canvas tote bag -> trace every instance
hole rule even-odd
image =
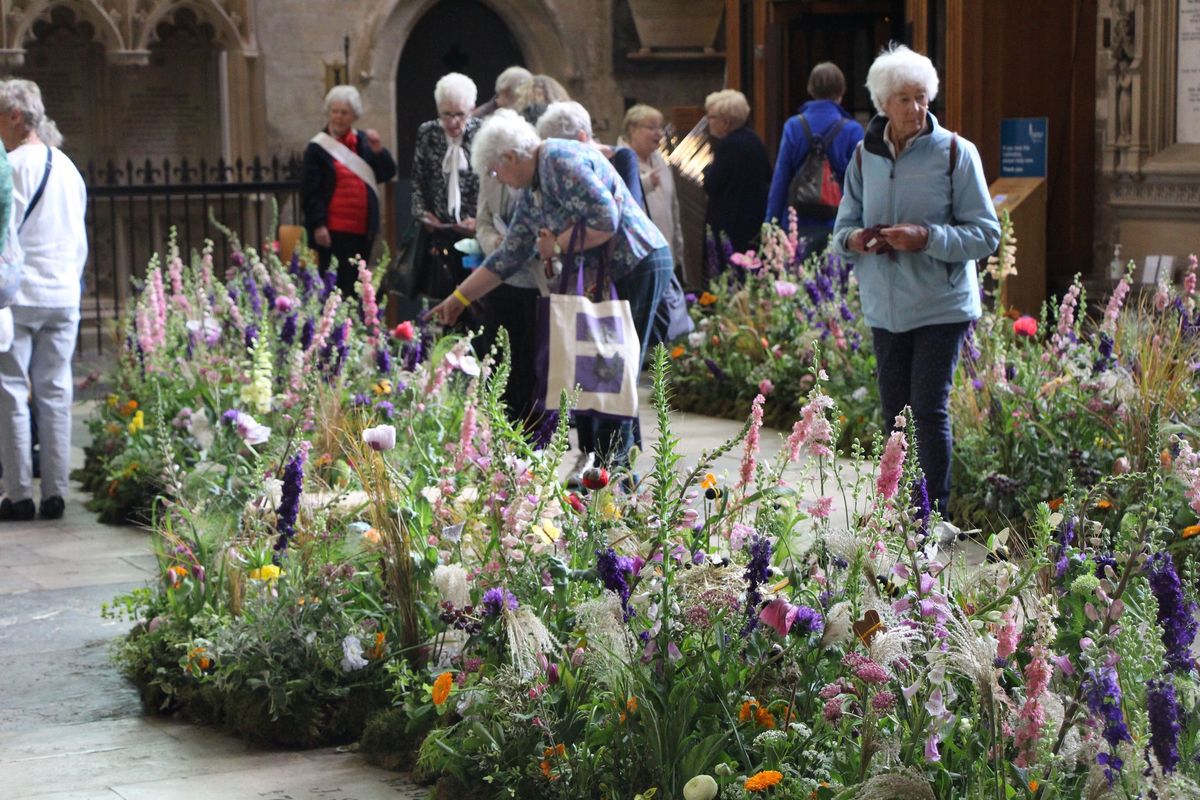
[[[584,292],[584,261],[577,247],[583,240],[583,227],[579,225],[573,231],[566,261],[576,265],[575,292],[569,294],[569,270],[564,269],[558,292],[539,299],[536,364],[538,371],[535,399],[546,411],[559,411],[561,393],[577,391],[574,413],[620,420],[638,418],[637,380],[640,368],[640,343],[628,301],[618,299],[615,287],[608,279],[609,246],[605,246],[598,275],[597,295],[607,292],[607,300],[592,300]]]

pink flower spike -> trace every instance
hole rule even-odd
[[[938,748],[938,744],[940,738],[938,734],[932,734],[926,739],[924,751],[925,759],[930,762],[939,762],[941,758]]]

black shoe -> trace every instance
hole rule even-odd
[[[38,516],[44,520],[56,520],[62,518],[65,510],[65,502],[61,496],[51,496],[42,500],[38,510]]]
[[[0,503],[0,521],[28,521],[33,519],[35,514],[35,507],[32,499],[27,499],[19,501],[15,503],[9,498],[5,498]]]

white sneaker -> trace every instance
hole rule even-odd
[[[575,462],[568,472],[565,484],[567,489],[579,489],[582,485],[582,477],[583,472],[592,466],[595,454],[585,451],[580,451]]]

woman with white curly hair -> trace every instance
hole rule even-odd
[[[908,406],[915,420],[920,462],[933,505],[945,515],[949,503],[952,441],[948,399],[958,354],[970,323],[982,314],[974,260],[989,256],[999,244],[1000,228],[976,148],[972,143],[941,127],[928,108],[938,92],[938,76],[930,59],[899,44],[884,50],[870,67],[866,84],[878,113],[868,124],[865,135],[846,171],[843,197],[834,227],[834,249],[853,258],[865,319],[872,329],[883,418],[888,426]]]
[[[479,187],[478,177],[470,168],[472,142],[482,120],[472,115],[477,95],[476,84],[462,73],[450,73],[440,78],[435,87],[434,96],[438,117],[421,125],[417,132],[412,172],[412,216],[421,222],[429,239],[428,246],[421,248],[420,257],[428,260],[416,268],[417,274],[427,277],[425,285],[417,288],[440,300],[447,290],[466,275],[461,255],[453,246],[460,238],[475,236],[475,218]]]
[[[491,174],[511,189],[521,190],[507,235],[498,249],[443,302],[430,313],[445,323],[453,323],[466,308],[500,284],[503,279],[523,268],[534,255],[549,263],[571,245],[572,233],[583,222],[583,254],[585,265],[597,263],[606,250],[610,275],[619,297],[628,300],[644,356],[656,307],[673,270],[668,243],[630,194],[629,189],[606,157],[590,144],[560,139],[542,141],[532,126],[516,115],[498,111],[487,119],[476,138],[472,161],[477,172]],[[631,422],[595,421],[595,442],[602,463],[610,467],[626,467],[634,433]]]
[[[345,297],[353,296],[357,275],[356,258],[370,258],[375,236],[380,228],[380,206],[376,184],[390,180],[396,174],[396,165],[376,129],[358,130],[353,126],[363,113],[362,99],[357,89],[349,85],[338,85],[329,90],[325,99],[326,127],[309,142],[304,152],[301,188],[301,198],[306,228],[318,254],[320,268],[327,271],[333,259],[337,260],[337,285]]]

